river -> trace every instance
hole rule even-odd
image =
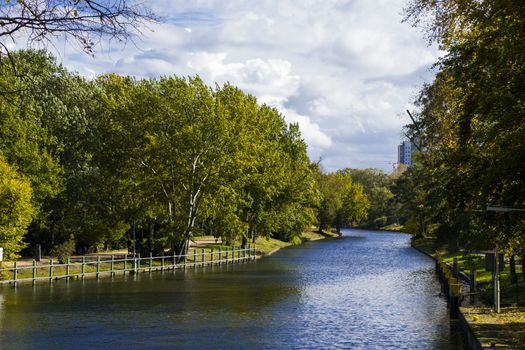
[[[439,296],[439,285],[435,278],[432,260],[409,247],[409,236],[403,234],[358,230],[345,230],[343,238],[309,242],[303,245],[284,249],[269,257],[254,262],[188,271],[145,273],[140,275],[93,280],[58,281],[52,285],[41,284],[36,286],[0,287],[0,349],[260,349],[464,349],[463,338],[455,323],[449,321],[445,300]]]

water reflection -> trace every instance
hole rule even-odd
[[[244,349],[248,348],[309,349],[329,348],[352,349],[462,349],[461,339],[455,331],[451,331],[444,301],[438,297],[439,288],[434,277],[430,260],[408,247],[408,237],[404,235],[361,231],[348,233],[343,239],[311,243],[282,251],[269,258],[253,263],[215,267],[213,273],[197,270],[144,274],[134,277],[64,282],[57,282],[51,287],[43,285],[34,288],[21,286],[15,291],[9,288],[0,288],[0,344],[10,349],[52,348],[61,349],[78,348],[146,349],[155,348]]]

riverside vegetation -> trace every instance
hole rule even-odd
[[[278,110],[258,103],[255,98],[229,84],[207,87],[199,77],[163,77],[159,79],[138,79],[110,74],[87,80],[57,65],[54,58],[44,51],[25,50],[11,53],[0,62],[0,172],[0,242],[7,260],[17,259],[21,255],[30,255],[38,243],[45,253],[57,256],[64,261],[74,250],[90,252],[126,248],[146,256],[167,252],[179,255],[188,252],[190,239],[207,234],[221,239],[224,245],[238,244],[243,247],[261,237],[299,244],[304,231],[317,224],[322,229],[360,223],[366,219],[370,202],[361,185],[353,182],[350,174],[344,172],[326,173],[306,156],[307,147],[296,124],[287,124]]]
[[[500,275],[502,313],[496,314],[491,307],[493,300],[493,285],[492,272],[486,270],[483,256],[467,250],[452,249],[446,244],[439,243],[435,237],[420,237],[412,239],[412,246],[433,256],[441,255],[445,262],[452,265],[455,258],[457,260],[459,270],[470,275],[475,271],[476,275],[476,291],[470,295],[471,303],[463,303],[461,310],[478,340],[484,344],[495,344],[499,346],[521,349],[525,343],[525,279],[515,279],[516,275],[507,263]],[[521,274],[525,278],[525,270],[521,269]],[[518,274],[520,274],[520,268],[516,268]]]
[[[88,54],[93,55],[97,44],[93,38],[127,40],[140,33],[144,25],[159,20],[145,4],[125,0],[102,7],[88,1],[50,5],[35,1],[8,2],[1,9],[5,21],[0,40],[0,241],[7,260],[17,259],[21,254],[31,256],[36,245],[41,245],[44,254],[50,254],[64,261],[72,251],[87,252],[125,248],[144,254],[165,251],[184,254],[193,236],[207,234],[222,238],[227,245],[239,240],[242,246],[259,237],[278,239],[284,242],[297,244],[303,231],[315,224],[321,230],[359,224],[378,227],[395,222],[391,191],[392,177],[373,169],[347,169],[328,174],[306,157],[306,145],[301,138],[297,125],[287,125],[278,110],[257,103],[255,98],[230,85],[208,87],[197,77],[163,77],[159,79],[138,79],[110,74],[88,80],[57,65],[54,58],[45,51],[9,51],[9,40],[30,46],[37,41],[46,48],[50,43],[50,38],[59,33],[77,44]]]
[[[484,270],[479,251],[497,248],[507,256],[507,266],[502,275],[502,312],[499,316],[487,309],[464,309],[468,319],[478,335],[493,342],[522,348],[525,343],[525,275],[523,269],[525,262],[525,143],[525,58],[523,48],[525,44],[525,2],[518,0],[499,1],[477,0],[448,0],[440,1],[412,0],[406,10],[406,20],[416,26],[424,28],[430,42],[438,44],[445,55],[434,65],[437,73],[433,82],[424,86],[415,102],[418,109],[411,113],[412,123],[406,126],[406,134],[419,150],[413,166],[401,175],[394,191],[407,221],[404,229],[417,237],[413,243],[429,252],[439,250],[450,259],[457,257],[464,270],[477,269],[481,295],[480,299],[491,306],[491,273]]]
[[[509,286],[503,281],[504,305],[521,311],[524,279],[518,263],[525,266],[525,217],[521,211],[499,212],[486,211],[487,207],[525,209],[525,132],[525,3],[521,0],[494,1],[484,0],[411,0],[406,9],[406,22],[424,28],[430,42],[438,45],[445,54],[435,65],[436,74],[434,81],[423,86],[404,132],[418,150],[412,166],[387,175],[380,171],[347,169],[328,174],[308,158],[297,125],[287,125],[280,113],[230,85],[208,87],[197,77],[165,77],[158,79],[138,79],[110,74],[88,81],[56,64],[54,58],[44,51],[19,51],[0,57],[0,243],[10,261],[28,253],[39,243],[47,253],[71,255],[71,246],[88,251],[123,248],[145,253],[161,251],[185,252],[192,237],[205,234],[221,238],[225,244],[247,244],[250,239],[271,238],[297,244],[303,231],[313,224],[325,228],[356,224],[405,230],[424,243],[432,242],[432,250],[446,248],[448,256],[468,257],[477,251],[498,248],[509,258]],[[522,315],[507,324],[523,327]],[[8,6],[24,6],[31,1],[10,2]],[[480,271],[481,289],[486,278]]]

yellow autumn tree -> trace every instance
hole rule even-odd
[[[29,180],[17,173],[15,169],[9,165],[3,155],[0,153],[0,247],[4,247],[4,255],[6,260],[10,260],[18,258],[18,253],[27,245],[23,240],[26,230],[32,219],[34,213],[34,209],[31,203],[32,190]]]

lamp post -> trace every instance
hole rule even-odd
[[[498,248],[496,243],[496,245],[494,251],[494,271],[493,275],[494,297],[494,310],[496,313],[500,313],[500,290],[499,269]]]

